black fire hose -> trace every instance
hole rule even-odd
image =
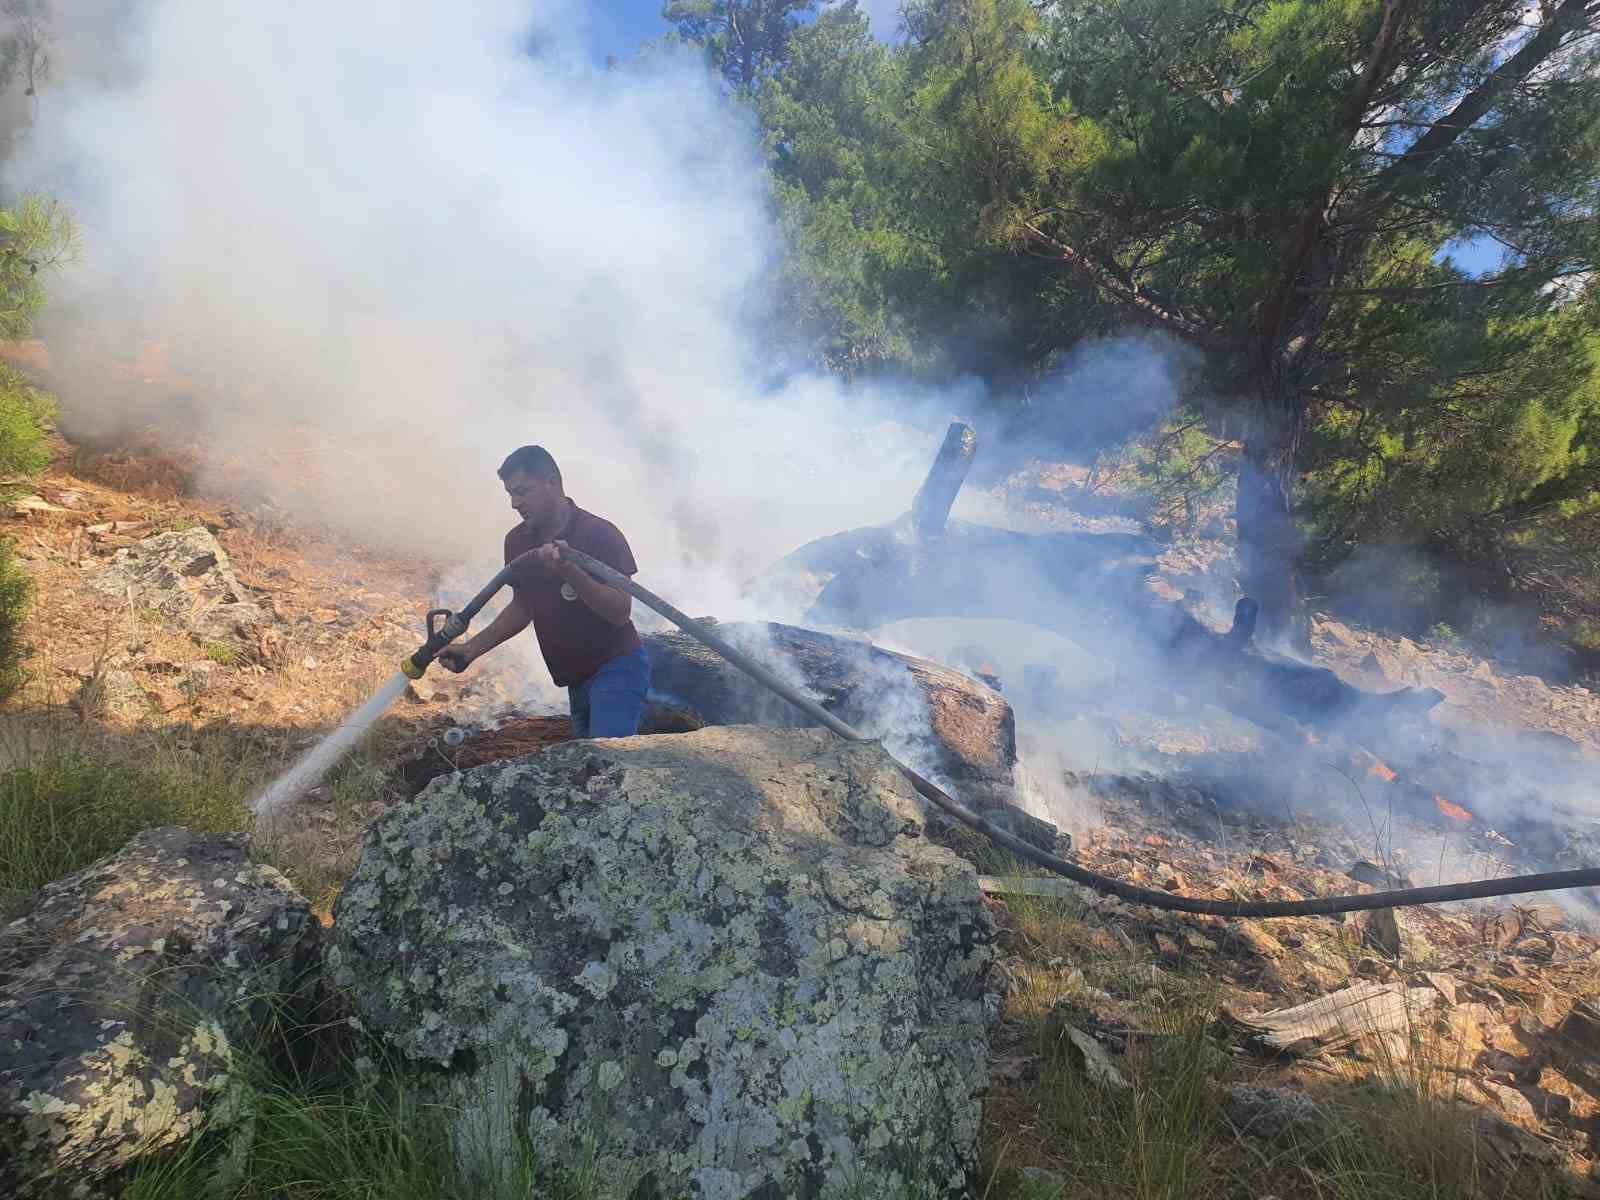
[[[915,790],[939,809],[1017,856],[1098,892],[1157,909],[1233,918],[1262,918],[1322,915],[1578,888],[1600,887],[1600,868],[1514,876],[1447,885],[1289,901],[1222,901],[1185,897],[1133,885],[1083,868],[1031,845],[970,810],[914,770],[895,761]],[[848,741],[868,743],[878,740],[861,733],[788,684],[708,628],[617,571],[582,552],[566,547],[560,555],[609,586],[623,590],[721,655],[726,660]],[[415,679],[446,643],[465,632],[467,622],[507,580],[517,560],[513,560],[459,615],[446,613],[441,632],[454,631],[420,661],[434,640],[433,613],[429,613],[429,642],[406,663],[422,662]]]

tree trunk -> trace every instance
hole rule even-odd
[[[963,422],[951,423],[940,452],[912,504],[913,525],[919,537],[930,538],[939,536],[945,528],[952,507],[969,471],[977,446],[975,431]]]
[[[1301,576],[1302,539],[1294,518],[1294,489],[1298,474],[1298,451],[1304,423],[1304,405],[1280,372],[1269,369],[1256,388],[1261,398],[1259,422],[1246,438],[1237,482],[1236,517],[1241,590],[1259,603],[1258,638],[1265,645],[1282,645],[1299,653],[1309,652],[1309,627]]]

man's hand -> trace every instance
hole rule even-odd
[[[447,648],[439,653],[435,661],[445,668],[453,673],[461,673],[474,661],[477,656],[468,646],[453,648]]]
[[[536,561],[543,567],[569,582],[573,582],[575,575],[583,573],[579,567],[561,557],[560,551],[568,548],[568,544],[562,539],[540,545],[535,552]]]

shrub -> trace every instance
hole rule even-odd
[[[1428,630],[1428,641],[1448,651],[1460,651],[1463,647],[1463,642],[1460,636],[1451,625],[1445,622],[1437,622]]]
[[[16,561],[11,543],[0,537],[0,701],[7,699],[18,690],[25,678],[21,662],[23,651],[22,626],[31,592],[31,581]]]
[[[35,388],[20,372],[0,364],[0,477],[9,480],[36,473],[49,464],[49,454],[45,439],[45,426],[54,413],[54,400],[49,394]],[[6,484],[6,491],[14,488],[15,484]]]

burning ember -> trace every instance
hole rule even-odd
[[[1473,814],[1464,808],[1449,801],[1436,794],[1433,798],[1438,811],[1445,816],[1456,821],[1465,823],[1473,821]]]
[[[1381,761],[1374,759],[1368,773],[1386,783],[1392,782],[1397,778],[1397,774]]]

